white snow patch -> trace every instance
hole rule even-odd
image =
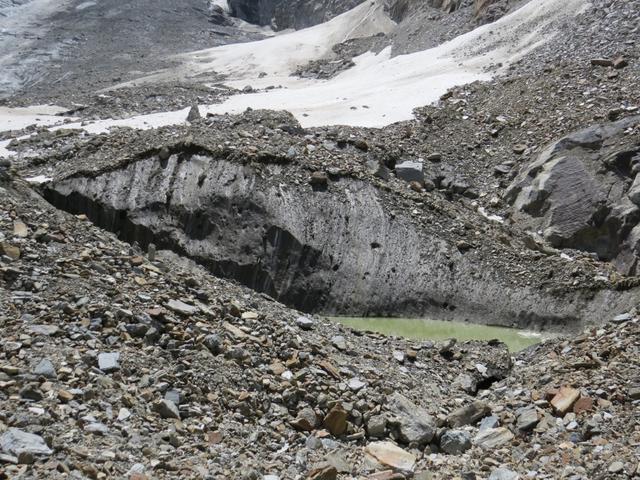
[[[39,175],[37,176],[25,178],[26,181],[33,184],[42,184],[47,183],[54,179],[51,178],[43,175]]]
[[[254,87],[262,88],[296,80],[289,76],[298,66],[322,58],[330,53],[333,46],[350,39],[390,32],[396,25],[386,14],[381,0],[365,2],[353,9],[323,24],[297,31],[280,33],[270,38],[258,41],[227,45],[176,56],[182,63],[179,67],[162,71],[133,81],[120,84],[116,88],[153,81],[173,80],[197,76],[203,73],[215,71],[230,76],[229,84],[244,87],[250,79]],[[259,79],[266,73],[266,77]]]
[[[482,216],[491,221],[493,221],[501,224],[504,223],[504,219],[500,216],[495,214],[489,214],[484,207],[483,208],[482,206],[478,208],[478,211]]]
[[[372,127],[380,127],[394,122],[411,119],[413,109],[437,101],[449,88],[479,80],[488,80],[509,64],[516,61],[551,38],[556,33],[546,33],[550,24],[563,16],[574,15],[587,4],[587,0],[540,0],[530,2],[518,10],[492,24],[486,25],[433,49],[392,58],[389,48],[378,55],[368,53],[356,59],[356,66],[327,81],[305,80],[290,76],[294,65],[299,63],[295,53],[282,58],[281,53],[266,41],[255,43],[247,53],[247,45],[232,45],[194,55],[209,68],[229,75],[228,85],[238,87],[248,83],[259,88],[272,84],[286,87],[257,94],[233,96],[222,104],[209,107],[206,113],[240,113],[248,107],[290,110],[305,127],[338,124]],[[311,29],[290,34],[289,42],[295,39],[291,48],[304,51],[310,35]],[[258,71],[266,71],[269,75],[258,79]],[[259,67],[256,71],[254,58],[260,58]],[[273,65],[268,70],[263,64]]]
[[[209,0],[209,2],[210,8],[215,7],[219,7],[224,11],[228,13],[230,12],[230,8],[229,5],[228,0]]]
[[[67,109],[58,106],[42,105],[35,106],[14,108],[4,107],[0,107],[0,132],[12,130],[20,130],[30,125],[47,126],[55,125],[64,122],[68,117],[59,116],[57,114],[65,112]]]

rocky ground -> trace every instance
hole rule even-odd
[[[377,129],[342,127],[303,129],[289,113],[264,111],[200,118],[194,113],[189,124],[146,131],[119,128],[97,136],[78,130],[3,132],[3,139],[31,135],[8,146],[17,156],[0,164],[0,478],[192,478],[288,480],[514,479],[607,479],[640,477],[640,320],[637,309],[640,171],[640,55],[636,38],[638,1],[597,0],[554,40],[529,55],[495,80],[452,89],[435,105],[417,109],[415,120]],[[437,311],[447,318],[473,310],[487,321],[516,304],[530,317],[504,316],[519,325],[572,333],[513,354],[500,342],[418,342],[351,330],[297,309],[294,296],[345,277],[348,284],[373,284],[377,293],[422,290],[414,312]],[[159,67],[160,52],[140,44],[129,59],[103,51],[103,63],[88,70],[84,88],[75,88],[93,41],[104,41],[83,33],[83,40],[66,43],[59,61],[72,74],[59,82],[39,83],[4,101],[7,106],[53,100],[84,120],[186,108],[195,103],[216,103],[234,92],[229,88],[177,83],[108,91],[100,89],[136,76]],[[194,197],[196,203],[227,212],[213,247],[227,262],[277,274],[268,289],[259,275],[212,276],[233,271],[204,257],[200,234],[172,208],[184,192],[169,189],[166,201],[143,205],[171,228],[155,231],[115,228],[113,233],[95,226],[122,225],[132,211],[118,210],[89,186],[111,179],[118,182],[139,165],[161,165],[157,178],[170,163],[211,165],[211,173],[180,180],[218,188],[224,195]],[[298,75],[328,77],[340,72],[362,51],[392,45],[397,53],[427,48],[515,8],[520,2],[404,2],[389,6],[404,27],[390,36],[358,40],[335,46],[336,56],[300,69]],[[386,264],[392,275],[381,287],[346,260],[309,255],[306,262],[269,250],[270,237],[251,233],[275,230],[283,237],[297,225],[284,215],[274,218],[267,192],[298,200],[286,205],[290,214],[310,200],[336,212],[369,191],[377,203],[363,219],[346,218],[344,245],[364,245],[367,272]],[[173,44],[170,53],[212,44],[200,34],[205,30],[244,38],[223,13],[181,8],[182,22],[202,22],[201,29]],[[287,252],[308,253],[320,244],[334,245],[316,224],[303,223],[299,244],[284,242]],[[235,218],[234,184],[244,181],[261,187],[242,217]],[[416,234],[414,247],[393,251],[375,236],[390,228]],[[95,15],[112,14],[126,25],[126,8],[145,9],[144,1],[121,8],[106,2]],[[61,31],[54,29],[30,46],[40,59]],[[376,296],[342,291],[350,303],[371,307]],[[282,264],[309,267],[295,282],[283,275]],[[359,243],[348,235],[361,224],[371,238]],[[338,12],[330,0],[316,13],[319,20]],[[23,180],[36,175],[52,178],[40,188]],[[83,195],[59,200],[70,185]],[[133,175],[128,190],[144,201]],[[409,250],[419,252],[410,265],[401,262]],[[483,305],[454,303],[482,297]],[[177,34],[179,27],[146,36]],[[556,315],[532,315],[547,309]]]
[[[0,217],[3,255],[2,344],[0,357],[1,459],[5,478],[54,478],[65,476],[84,478],[369,478],[373,479],[430,478],[629,478],[638,472],[639,324],[632,312],[568,340],[551,340],[511,358],[501,343],[411,342],[353,331],[288,309],[269,298],[216,278],[164,251],[143,253],[91,225],[86,219],[58,212],[38,197],[20,181],[4,182]]]

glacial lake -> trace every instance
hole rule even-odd
[[[512,352],[517,352],[551,337],[553,335],[502,327],[481,325],[466,323],[421,319],[399,318],[351,317],[332,317],[331,319],[355,330],[376,332],[382,334],[413,339],[440,341],[455,338],[459,341],[476,340],[487,340],[497,339],[505,343]]]

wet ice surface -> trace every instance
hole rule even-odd
[[[0,0],[0,98],[8,96],[18,89],[27,84],[39,81],[37,64],[39,60],[32,58],[27,54],[32,46],[48,29],[50,25],[48,18],[58,12],[65,10],[72,0],[20,0],[19,2]],[[39,56],[54,56],[58,46],[54,44],[39,52]]]

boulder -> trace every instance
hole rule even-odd
[[[370,444],[365,447],[365,452],[375,459],[379,463],[384,466],[405,472],[413,472],[417,458],[412,454],[392,443],[387,441],[383,441],[381,442],[375,442]]]
[[[481,401],[475,401],[454,411],[447,418],[447,422],[451,427],[455,428],[467,425],[472,425],[474,424],[491,413],[491,408],[485,403]]]
[[[16,456],[23,454],[40,455],[51,455],[53,452],[45,442],[43,438],[38,435],[34,434],[15,428],[10,428],[0,436],[0,450]]]
[[[396,175],[398,178],[407,182],[417,182],[422,184],[424,182],[423,161],[405,161],[401,163],[396,165],[395,170]]]
[[[472,446],[470,433],[460,430],[449,430],[443,434],[440,440],[440,448],[446,453],[453,455],[458,455],[463,453],[468,450]]]
[[[506,191],[505,198],[512,206],[512,219],[523,228],[532,231],[542,231],[544,239],[556,248],[568,248],[595,253],[603,260],[613,260],[621,255],[620,269],[627,269],[622,273],[631,274],[628,256],[637,246],[630,233],[640,221],[640,180],[634,181],[631,188],[627,187],[633,177],[634,158],[640,151],[640,142],[625,134],[628,128],[640,124],[640,116],[626,118],[617,122],[596,125],[574,133],[551,144],[520,171]]]
[[[389,422],[396,426],[398,435],[398,439],[402,442],[409,444],[428,444],[433,438],[436,431],[436,423],[434,418],[424,409],[416,405],[397,391],[390,397],[388,408],[395,419]]]

